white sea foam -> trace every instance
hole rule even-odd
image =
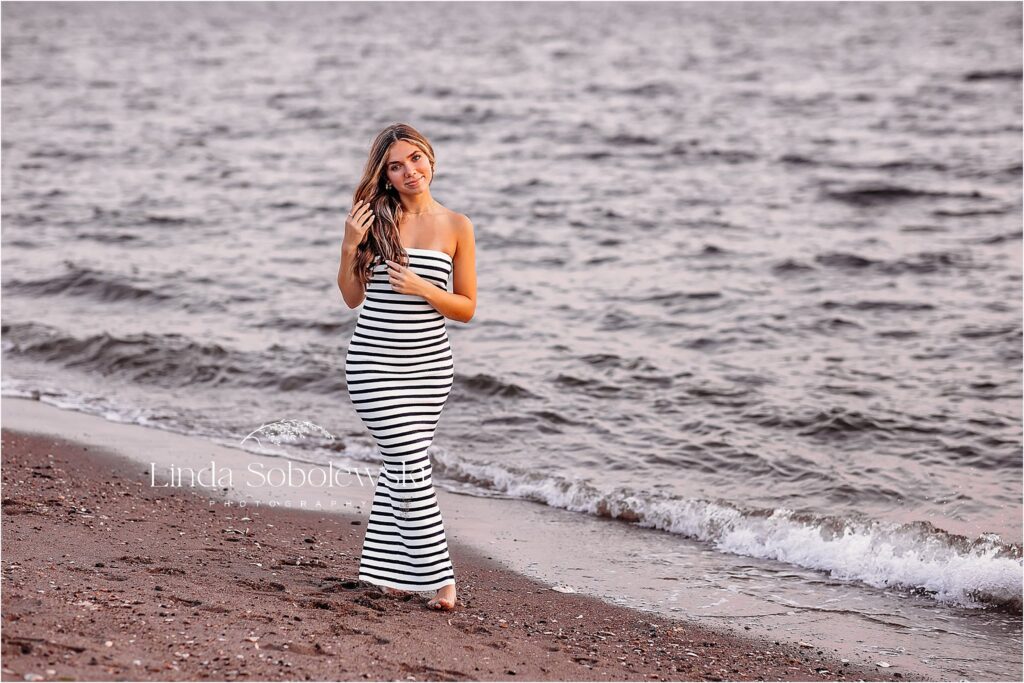
[[[834,579],[862,582],[871,586],[901,588],[932,597],[936,602],[970,608],[997,606],[1017,610],[1021,609],[1024,567],[1019,546],[1003,544],[997,535],[986,535],[974,540],[946,532],[926,522],[903,524],[799,513],[783,508],[769,510],[747,507],[726,501],[669,498],[656,493],[639,493],[625,489],[603,490],[593,484],[491,464],[473,464],[445,452],[436,453],[437,472],[446,478],[473,484],[485,495],[496,492],[572,511],[635,522],[642,526],[670,532],[710,543],[717,551],[775,560],[826,572]]]

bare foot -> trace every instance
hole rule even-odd
[[[382,587],[384,594],[395,596],[398,597],[405,596],[409,594],[408,592],[396,589],[386,586]]]
[[[456,589],[454,584],[449,584],[440,588],[434,598],[427,602],[427,606],[432,609],[448,611],[454,610],[456,603]]]

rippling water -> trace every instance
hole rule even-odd
[[[140,423],[236,442],[263,423],[289,418],[315,421],[339,439],[295,445],[305,459],[375,458],[344,389],[343,357],[358,311],[346,309],[335,283],[343,220],[372,135],[394,120],[411,123],[430,137],[438,153],[434,197],[475,221],[480,302],[470,324],[447,321],[458,375],[435,440],[437,485],[480,495],[524,497],[577,511],[622,518],[713,543],[718,550],[781,560],[870,585],[904,587],[955,606],[1021,609],[1021,231],[1022,215],[1021,8],[1019,3],[661,4],[104,4],[3,4],[3,391]]]

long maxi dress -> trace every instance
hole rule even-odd
[[[395,292],[389,282],[386,263],[375,265],[345,358],[346,388],[356,411],[374,439],[382,459],[361,552],[358,578],[374,584],[409,591],[431,591],[456,582],[449,554],[443,522],[432,481],[432,468],[427,450],[433,440],[437,424],[453,384],[454,364],[444,317],[420,296]],[[410,270],[445,290],[454,266],[448,253],[427,249],[407,248]]]

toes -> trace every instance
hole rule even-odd
[[[437,610],[450,611],[454,609],[454,601],[447,600],[442,598],[435,598],[430,600],[427,604],[429,608]]]

